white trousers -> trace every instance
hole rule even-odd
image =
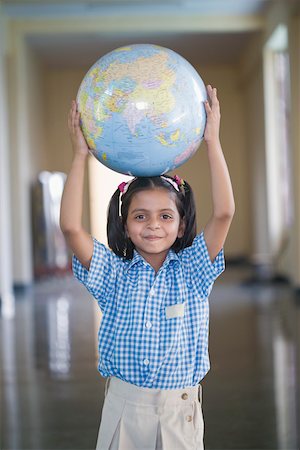
[[[115,377],[111,377],[106,380],[105,391],[105,397],[96,450],[203,450],[203,443],[204,425],[202,411],[202,385],[180,389],[156,389],[140,387],[123,381]]]

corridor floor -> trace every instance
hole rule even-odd
[[[216,283],[210,297],[211,318],[210,325],[210,346],[211,370],[203,382],[203,405],[205,424],[205,450],[224,450],[299,449],[300,413],[300,303],[288,284],[246,283],[251,273],[245,268],[229,267]],[[39,282],[25,292],[17,295],[16,316],[13,320],[0,319],[1,336],[1,450],[47,450],[54,449],[89,450],[95,447],[103,400],[105,380],[97,373],[97,330],[100,318],[97,305],[84,288],[70,276],[62,278],[51,278]]]

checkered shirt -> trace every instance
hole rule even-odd
[[[197,385],[210,369],[208,350],[209,320],[209,307],[208,298],[215,280],[225,269],[223,248],[212,263],[210,259],[203,232],[195,237],[192,245],[177,253],[170,250],[161,268],[156,275],[153,268],[135,250],[133,259],[129,261],[121,258],[95,239],[93,255],[89,270],[83,267],[74,255],[73,260],[73,271],[76,278],[83,283],[97,301],[103,314],[99,331],[99,371],[103,377],[114,376],[141,387],[168,389],[176,389]]]

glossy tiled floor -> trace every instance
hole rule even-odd
[[[82,286],[70,277],[41,281],[24,294],[18,296],[16,318],[11,321],[0,319],[1,333],[1,449],[26,450],[66,449],[83,450],[94,449],[103,401],[104,381],[96,371],[97,331],[99,316],[96,304]],[[205,442],[207,450],[253,449],[300,449],[297,440],[297,423],[300,430],[299,398],[300,368],[300,307],[289,286],[281,284],[269,285],[244,285],[240,283],[249,277],[247,270],[229,268],[217,282],[211,294],[211,320],[210,349],[212,369],[203,382],[204,417],[206,425]]]

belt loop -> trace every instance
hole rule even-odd
[[[107,377],[105,384],[105,397],[106,397],[108,390],[110,382],[111,377]]]

